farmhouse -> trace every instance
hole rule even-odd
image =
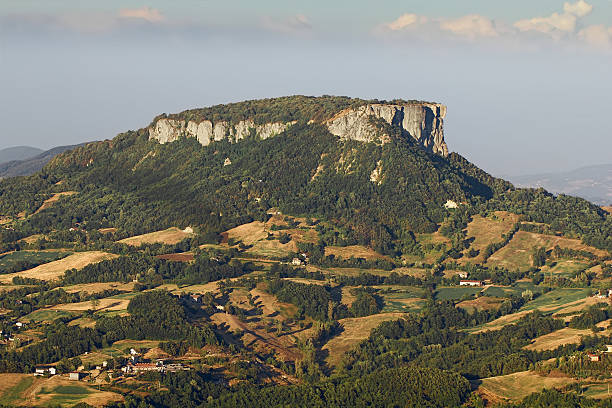
[[[461,280],[460,282],[460,286],[484,286],[484,282],[479,280]]]
[[[38,376],[47,375],[45,374],[54,375],[56,374],[56,368],[52,366],[39,366],[35,368],[35,372],[34,375]]]
[[[461,271],[456,274],[462,279],[467,279],[468,275],[468,273],[463,271]]]
[[[596,354],[588,354],[589,360],[592,362],[599,362],[600,360],[600,355]]]
[[[85,373],[79,372],[70,372],[69,375],[69,379],[74,381],[78,381],[85,376]]]
[[[292,259],[292,265],[299,266],[303,264],[302,260],[296,257]]]

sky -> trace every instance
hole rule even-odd
[[[297,94],[314,95],[328,94],[381,99],[418,99],[443,103],[449,107],[444,132],[449,149],[461,154],[485,170],[497,176],[563,171],[586,165],[612,163],[612,123],[609,119],[612,102],[612,0],[515,0],[511,2],[498,0],[347,0],[298,2],[291,0],[186,0],[180,1],[0,0],[0,149],[23,144],[43,148],[111,138],[121,131],[146,127],[157,114],[241,100]]]

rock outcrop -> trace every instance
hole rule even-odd
[[[425,150],[444,156],[448,155],[448,149],[444,139],[443,123],[446,112],[446,107],[440,104],[426,103],[411,103],[409,104],[368,104],[355,108],[343,110],[324,122],[331,133],[343,139],[355,140],[369,142],[379,140],[383,142],[388,141],[388,136],[380,133],[372,122],[370,118],[380,118],[392,125],[400,127],[406,136],[414,138]],[[178,119],[160,118],[149,129],[150,138],[158,140],[162,144],[174,141],[181,137],[195,137],[203,145],[207,145],[214,141],[227,139],[235,142],[254,134],[263,139],[267,139],[283,132],[296,122],[256,124],[250,119],[240,121],[234,124],[223,121],[215,123],[209,120],[205,120],[198,122]]]
[[[384,139],[385,135],[379,136],[370,120],[371,117],[380,118],[392,125],[399,126],[403,132],[417,140],[427,151],[444,156],[448,156],[448,149],[444,140],[443,121],[446,114],[446,106],[439,104],[431,104],[421,103],[417,104],[396,105],[390,104],[371,104],[362,106],[356,109],[350,109],[340,112],[326,122],[329,131],[340,138],[364,141],[372,141],[380,137]]]
[[[245,138],[250,135],[252,131],[263,140],[281,133],[295,122],[283,123],[269,123],[261,125],[257,125],[251,120],[244,120],[232,125],[227,122],[223,121],[214,124],[210,121],[206,120],[199,122],[163,118],[156,121],[154,125],[149,129],[150,138],[156,139],[162,144],[174,141],[182,136],[187,137],[194,137],[203,145],[207,145],[214,141],[218,141],[226,139],[237,141]]]

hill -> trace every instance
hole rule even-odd
[[[38,149],[31,150],[27,150],[28,155],[19,157],[20,156],[9,157],[7,161],[0,160],[0,179],[10,177],[31,175],[39,171],[53,158],[59,154],[81,145],[70,145],[68,146],[59,146],[45,151]],[[26,148],[30,149],[34,148]]]
[[[146,127],[60,153],[35,175],[0,180],[0,373],[8,373],[0,394],[0,403],[20,405],[112,401],[110,406],[346,406],[467,406],[543,399],[542,407],[577,398],[599,407],[584,395],[601,396],[612,362],[604,347],[611,343],[612,215],[584,199],[518,187],[487,174],[447,148],[443,124],[446,107],[437,103],[414,101],[369,101],[351,98],[295,96],[223,105],[158,116]],[[77,370],[91,383],[68,383],[68,373]],[[57,371],[35,379],[32,371],[51,364]]]
[[[12,161],[18,161],[28,159],[33,157],[44,152],[42,149],[26,146],[17,146],[0,150],[0,165]]]
[[[612,204],[612,164],[605,165],[589,166],[566,172],[518,176],[509,177],[518,187],[542,187],[556,194],[565,194],[578,196],[600,205],[608,205]]]

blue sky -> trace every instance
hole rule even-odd
[[[612,125],[608,119],[612,89],[609,72],[612,65],[612,1],[495,0],[403,1],[228,1],[190,0],[175,2],[163,1],[3,0],[0,11],[0,148],[24,144],[46,147],[112,137],[120,131],[146,126],[156,114],[231,101],[291,94],[337,94],[379,99],[407,98],[437,101],[447,104],[446,137],[449,147],[496,175],[512,175],[569,169],[584,165],[612,162]]]

